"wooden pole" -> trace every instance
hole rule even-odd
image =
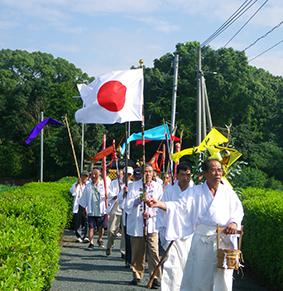
[[[79,169],[78,165],[78,161],[77,160],[74,146],[71,133],[67,117],[67,115],[65,115],[65,123],[67,127],[69,138],[72,150],[73,156],[75,163],[77,174],[79,182],[81,182]]]
[[[144,212],[144,214],[146,210],[146,206],[144,194],[146,192],[145,185],[145,145],[144,130],[145,126],[144,113],[144,102],[143,100],[142,111],[142,120],[141,124],[142,140],[142,153],[143,171],[143,195],[144,203],[143,201]],[[146,238],[147,234],[147,221],[144,217],[144,235]],[[143,65],[144,63],[142,59],[139,60],[140,68],[143,68]]]
[[[107,185],[107,181],[106,164],[106,158],[105,156],[102,160],[102,164],[103,178],[105,194],[105,206],[107,209],[108,204],[108,200]],[[106,149],[106,134],[103,134],[103,142],[102,144],[103,150]]]
[[[168,253],[170,249],[174,242],[175,241],[171,241],[166,250],[164,254],[158,263],[151,275],[146,287],[150,289],[151,289],[154,278],[158,272],[160,267],[161,267],[167,258]]]

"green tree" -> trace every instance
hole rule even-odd
[[[78,94],[76,87],[76,83],[89,82],[90,78],[78,68],[61,58],[55,58],[49,54],[38,52],[31,53],[19,50],[0,50],[0,120],[1,124],[0,133],[0,161],[1,165],[0,176],[26,177],[38,177],[39,169],[40,142],[38,138],[32,142],[30,146],[25,146],[24,141],[30,131],[40,120],[40,112],[43,111],[45,116],[51,117],[63,121],[63,116],[68,115],[76,149],[79,150],[80,136],[80,126],[74,122],[74,112],[81,107],[81,101],[74,101],[73,96]],[[45,131],[44,168],[45,179],[54,179],[66,175],[76,174],[66,127],[46,127]],[[94,126],[93,129],[89,128],[86,135],[91,134],[93,143],[90,148],[95,149],[99,146],[99,137],[101,133],[101,126]]]
[[[245,53],[230,49],[223,48],[215,50],[205,46],[202,50],[202,69],[205,77],[211,112],[214,126],[224,132],[226,124],[232,124],[232,142],[238,150],[242,152],[245,160],[252,166],[278,179],[282,179],[282,165],[283,115],[283,79],[272,75],[263,69],[258,69],[249,65]],[[185,129],[183,148],[195,145],[196,97],[197,93],[196,88],[197,48],[199,44],[194,41],[176,45],[176,51],[180,56],[178,88],[177,109],[176,121],[179,129]],[[154,67],[145,70],[145,104],[146,124],[153,126],[161,123],[164,119],[169,121],[171,113],[171,103],[173,76],[172,64],[173,60],[173,54],[169,53],[154,61]]]

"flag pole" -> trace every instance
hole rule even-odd
[[[74,159],[77,173],[78,179],[80,181],[81,181],[80,178],[80,174],[77,160],[74,146],[72,138],[70,129],[67,117],[67,115],[65,115],[65,123],[67,127],[69,137],[71,146]]]
[[[106,176],[106,157],[103,157],[102,162],[102,166],[103,178],[105,194],[105,206],[107,209],[108,201],[107,184],[106,178],[107,174]],[[106,148],[106,134],[103,134],[103,138],[102,149],[105,150]]]
[[[124,195],[127,195],[128,187],[128,146],[127,141],[129,137],[128,124],[128,122],[126,122],[125,125],[125,131],[126,145],[124,154],[125,156],[125,191]],[[126,224],[125,233],[125,266],[126,264],[126,267],[129,262],[129,257],[131,256],[131,252],[130,247],[131,249],[130,241],[129,237],[127,233],[127,226]],[[127,214],[125,211],[125,220],[127,221]],[[122,210],[124,211],[126,210]]]
[[[44,139],[43,141],[44,137],[44,130],[42,127],[41,132],[41,141],[40,146],[41,144],[40,149],[40,182],[43,182],[43,155]],[[41,112],[41,123],[44,119],[44,112]]]
[[[145,186],[145,143],[144,130],[145,126],[144,109],[144,101],[143,99],[142,112],[141,130],[142,134],[142,153],[143,171],[143,196],[142,196],[144,201],[143,202],[144,213],[145,215],[146,209],[146,205],[145,201],[146,197],[144,197],[145,191],[146,191]],[[147,222],[144,215],[144,236],[146,237],[147,235]],[[143,59],[140,59],[139,62],[140,68],[142,68],[143,70],[144,63]]]
[[[112,143],[114,150],[115,148],[114,153],[114,155],[116,170],[118,182],[119,192],[121,191],[121,186],[120,175],[118,161],[117,153],[116,152],[115,139],[113,139]]]

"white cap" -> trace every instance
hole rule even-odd
[[[128,166],[127,169],[127,173],[133,175],[134,171],[132,167]],[[124,172],[126,172],[126,169],[124,169]]]

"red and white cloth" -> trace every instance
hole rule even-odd
[[[143,91],[143,69],[131,69],[133,70],[119,71],[115,71],[98,76],[93,82],[88,85],[83,84],[79,84],[78,87],[84,106],[75,113],[75,118],[78,123],[90,123],[107,124],[122,123],[130,121],[142,121]]]

